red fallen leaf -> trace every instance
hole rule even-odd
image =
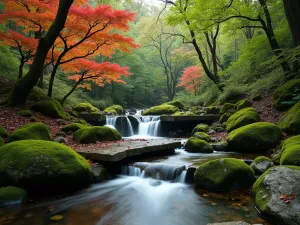
[[[291,200],[295,199],[295,195],[293,194],[292,193],[289,197],[290,201]]]
[[[288,194],[282,194],[280,197],[281,201],[282,200],[286,199],[287,195]]]
[[[290,200],[287,199],[283,201],[287,204],[290,203]]]

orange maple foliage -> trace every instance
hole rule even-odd
[[[203,68],[199,66],[191,66],[184,69],[183,74],[180,79],[181,82],[177,85],[185,87],[188,92],[193,94],[196,95],[199,93],[201,83],[203,83],[203,79],[204,75]]]

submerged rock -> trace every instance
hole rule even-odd
[[[18,204],[22,203],[27,200],[27,191],[21,188],[12,186],[7,186],[9,187],[4,187],[0,188],[0,207],[2,206],[6,206],[11,205]]]
[[[250,166],[252,167],[256,175],[260,175],[262,174],[270,168],[274,166],[274,164],[270,158],[264,156],[260,156],[253,160]]]
[[[108,172],[106,168],[105,168],[100,164],[95,163],[95,164],[92,165],[92,182],[95,183],[102,182],[107,180],[111,178],[111,176],[109,172]]]

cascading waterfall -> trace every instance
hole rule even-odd
[[[153,136],[157,137],[159,133],[160,125],[160,117],[158,116],[143,116],[145,117],[140,117],[139,120],[140,121],[139,124],[138,135],[145,136]]]
[[[116,125],[117,119],[118,117],[111,116],[107,116],[106,119],[106,126],[116,129]]]

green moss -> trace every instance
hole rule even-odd
[[[202,153],[213,153],[213,147],[207,143],[207,142],[196,137],[190,137],[186,143],[185,148],[185,149],[187,152]]]
[[[34,122],[38,121],[36,117],[31,117],[30,120],[30,122]]]
[[[68,117],[68,116],[65,111],[61,104],[58,101],[54,100],[47,100],[49,101],[45,101],[36,103],[32,106],[32,110],[39,112],[44,115],[52,118],[56,118],[67,119]]]
[[[71,124],[70,124],[62,128],[62,131],[67,132],[76,132],[76,131],[81,129],[88,128],[88,127],[89,126],[78,123],[73,123]]]
[[[250,124],[239,128],[229,133],[227,139],[229,146],[229,150],[233,151],[242,152],[260,152],[269,150],[277,146],[282,136],[282,132],[280,128],[274,124],[266,122],[258,122],[256,123]]]
[[[271,162],[273,161],[269,158],[265,156],[260,156],[256,158],[253,160],[253,162],[258,163],[265,161],[267,161]]]
[[[289,138],[281,144],[281,150],[280,165],[291,165],[300,166],[300,135]]]
[[[80,117],[76,111],[70,110],[72,111],[69,111],[70,116],[74,117],[75,118],[79,118]]]
[[[174,116],[195,116],[197,115],[192,112],[178,112],[180,111],[177,112],[171,115]]]
[[[214,106],[210,106],[212,107],[207,107],[206,110],[206,114],[220,114],[220,109]]]
[[[62,131],[58,132],[55,134],[58,138],[58,136],[65,137],[68,135],[64,132]]]
[[[0,126],[0,137],[8,137],[9,135],[9,134],[6,130],[5,128],[4,130],[4,128]]]
[[[0,138],[0,147],[4,145],[4,142],[1,136]]]
[[[192,131],[192,135],[193,134],[197,132],[208,132],[209,128],[209,125],[205,124],[201,124],[197,125]]]
[[[195,132],[193,135],[193,136],[198,138],[199,139],[203,140],[207,142],[210,142],[211,141],[211,137],[206,133],[202,132]]]
[[[6,186],[10,185],[22,187],[28,190],[49,191],[57,191],[75,189],[89,185],[91,178],[91,168],[88,162],[81,156],[72,149],[64,145],[55,142],[36,140],[24,140],[10,143],[5,145],[0,148],[0,186]]]
[[[228,112],[226,113],[225,113],[220,117],[219,122],[221,124],[222,124],[228,121],[228,120],[232,115],[232,113]]]
[[[25,125],[20,128],[19,128],[12,132],[8,139],[8,142],[12,142],[16,141],[29,139],[40,140],[51,140],[52,138],[49,128],[44,124],[40,122],[35,122],[37,123],[30,123]]]
[[[220,111],[220,114],[224,114],[230,112],[228,113],[233,113],[237,110],[234,109],[236,109],[235,104],[229,103],[225,103],[222,107]]]
[[[274,166],[274,165],[273,161],[269,158],[264,156],[260,156],[253,160],[253,161],[250,166],[255,172],[256,175],[260,175],[264,173],[265,171]]]
[[[255,180],[254,173],[253,169],[244,162],[242,160],[230,158],[226,158],[222,159],[214,160],[204,163],[197,168],[195,173],[194,178],[196,185],[196,187],[203,188],[215,191],[227,191],[232,189],[248,187],[248,186],[252,185]]]
[[[259,115],[255,108],[249,107],[240,110],[232,115],[227,121],[226,124],[226,129],[229,133],[230,132],[236,129],[252,123],[258,122],[259,118]]]
[[[80,123],[78,124],[88,125],[88,123],[83,119],[79,119],[81,120],[75,120],[74,123]]]
[[[4,187],[0,188],[0,206],[5,206],[9,205],[18,204],[22,203],[27,200],[27,193],[24,189],[17,187],[11,186],[7,186],[9,187]]]
[[[124,110],[122,106],[118,105],[115,105],[111,106],[105,109],[104,112],[107,113],[111,113],[115,115],[119,115],[124,114]]]
[[[32,117],[32,114],[30,110],[21,110],[23,111],[19,111],[17,114],[24,117]]]
[[[177,100],[172,100],[174,101],[167,102],[163,104],[175,106],[176,107],[180,109],[184,109],[184,105],[181,101]]]
[[[278,123],[278,126],[286,132],[292,134],[300,134],[300,102],[299,102],[293,106],[289,111],[285,113]]]
[[[173,114],[180,110],[176,107],[171,105],[162,104],[164,105],[155,106],[148,109],[143,112],[143,115],[158,115],[169,114]]]
[[[111,141],[120,140],[123,138],[122,137],[119,132],[114,129],[104,126],[96,126],[94,127],[93,127],[81,129],[77,131],[73,134],[73,139],[79,143],[85,144],[94,143],[101,141]]]
[[[34,101],[38,101],[51,100],[51,97],[47,96],[43,91],[43,90],[37,87],[34,87],[30,93],[28,97],[28,99]]]
[[[245,99],[243,100],[239,100],[241,101],[237,102],[235,106],[237,110],[240,110],[244,108],[251,107],[252,105],[252,104],[249,100]]]
[[[73,110],[79,113],[99,113],[100,111],[100,110],[91,104],[89,103],[80,103],[78,104],[73,107]]]
[[[293,103],[293,98],[294,98],[296,94],[300,94],[300,79],[293,79],[295,80],[291,80],[286,83],[278,88],[276,90],[273,95],[274,100],[273,103],[274,107],[279,110],[282,110],[290,108],[290,107],[294,105],[289,102]]]

